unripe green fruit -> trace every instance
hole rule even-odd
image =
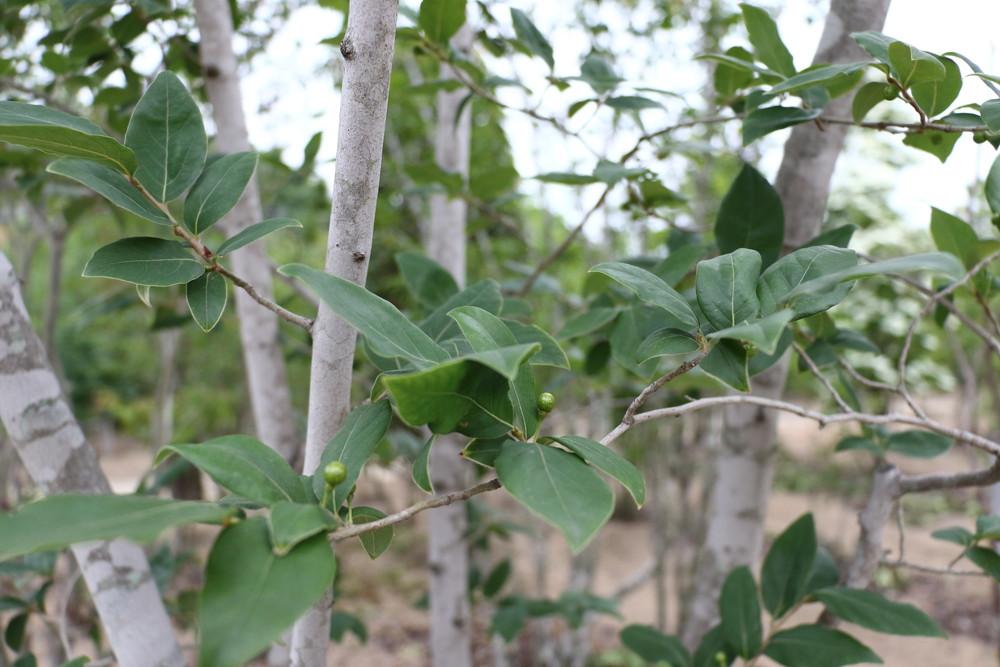
[[[980,144],[985,143],[988,139],[988,134],[984,131],[977,131],[973,133],[973,139],[975,143]]]
[[[883,90],[883,99],[887,101],[893,100],[897,98],[899,94],[899,90],[893,86],[887,85]]]
[[[329,463],[324,467],[323,476],[325,482],[327,486],[334,487],[342,483],[347,479],[348,473],[347,467],[341,461],[334,461]]]
[[[554,408],[555,402],[555,398],[553,394],[546,392],[538,395],[536,402],[538,410],[542,412],[549,412]]]

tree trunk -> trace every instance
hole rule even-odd
[[[44,494],[67,493],[110,494],[110,486],[99,466],[97,454],[87,442],[67,403],[45,354],[44,346],[32,326],[19,291],[18,281],[7,257],[0,252],[0,418],[31,477]],[[151,573],[144,552],[134,543],[120,539],[76,544],[72,549],[104,626],[110,644],[119,664],[182,667],[186,664]]]
[[[466,537],[468,527],[466,509],[462,502],[432,512],[429,521],[430,650],[434,667],[467,667],[472,664],[471,645],[471,623],[468,588],[468,568],[469,546]],[[445,194],[434,194],[430,201],[430,217],[424,233],[424,242],[428,256],[449,271],[461,288],[466,281],[466,234],[467,204],[462,198],[450,198]],[[471,137],[470,108],[461,109],[467,90],[459,90],[438,92],[435,140],[435,161],[444,172],[460,174],[464,180],[468,180]],[[440,493],[458,491],[469,485],[469,471],[460,453],[466,441],[454,434],[437,438],[432,451],[432,476],[435,492]],[[453,48],[464,53],[470,51],[473,33],[466,24],[453,39]],[[454,78],[451,67],[442,66],[441,79]]]
[[[684,623],[683,638],[687,646],[694,646],[718,620],[717,598],[722,582],[729,571],[740,565],[754,565],[759,557],[763,540],[763,523],[766,513],[776,447],[776,413],[758,407],[733,405],[725,408],[724,442],[717,464],[717,477],[711,503],[711,517],[696,576],[696,588]],[[796,126],[786,144],[775,186],[782,198],[786,223],[784,252],[789,252],[818,234],[824,217],[834,168],[845,141],[848,126],[831,124],[821,127],[811,123]],[[833,0],[814,63],[840,63],[861,60],[865,55],[849,35],[854,31],[881,30],[891,0]],[[783,394],[788,365],[788,356],[771,369],[753,378],[754,394],[777,399]],[[835,118],[849,117],[851,100],[848,95],[830,101],[824,113]]]
[[[283,353],[280,345],[277,316],[258,304],[242,290],[236,290],[236,304],[244,362],[257,437],[289,460],[294,460],[299,452],[301,440],[294,418]],[[224,154],[250,151],[250,146],[243,107],[236,58],[232,49],[233,23],[228,0],[195,0],[196,19],[200,34],[200,53],[207,90],[217,131],[215,149]],[[233,253],[231,259],[233,271],[254,286],[266,298],[272,298],[272,284],[265,240],[260,240]],[[257,180],[254,176],[236,206],[220,223],[229,236],[263,219]]]
[[[364,285],[368,268],[380,174],[395,33],[398,0],[353,0],[350,4],[347,31],[339,49],[345,60],[333,201],[325,269],[330,274]],[[356,331],[321,304],[314,327],[307,434],[303,471],[307,475],[315,471],[325,446],[338,431],[350,410],[350,395]],[[329,593],[298,621],[293,631],[292,664],[298,667],[324,667],[328,641],[330,597]]]

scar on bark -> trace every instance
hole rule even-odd
[[[221,72],[219,68],[214,65],[209,65],[204,68],[204,75],[208,78],[215,78],[220,76]]]
[[[356,251],[352,253],[353,260],[357,263],[364,261],[366,257],[365,253],[360,251]]]
[[[345,60],[350,60],[354,56],[355,52],[355,48],[352,41],[349,36],[345,36],[341,43],[340,47],[340,51]]]

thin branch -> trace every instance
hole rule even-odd
[[[920,126],[923,128],[927,126],[929,120],[925,111],[920,106],[912,95],[907,89],[907,87],[890,75],[887,79],[889,84],[897,88],[904,101],[915,110],[920,120]]]
[[[981,570],[957,570],[949,568],[934,567],[911,562],[904,559],[893,559],[895,560],[882,559],[879,564],[886,567],[893,568],[905,568],[928,573],[944,575],[972,576],[981,577],[990,576]]]
[[[340,541],[379,529],[391,526],[407,521],[415,515],[428,509],[450,505],[456,502],[463,501],[482,493],[498,489],[502,486],[498,479],[494,479],[464,490],[441,495],[415,504],[398,512],[369,523],[356,524],[339,529],[329,534],[329,539],[334,542]]]
[[[56,99],[54,96],[46,92],[19,83],[7,77],[0,77],[0,89],[6,89],[15,90],[37,98],[43,101],[49,106],[73,115],[79,115],[78,111]]]
[[[793,342],[793,348],[799,356],[807,365],[810,371],[824,386],[831,395],[839,407],[846,412],[851,412],[852,408],[848,405],[826,376],[822,373],[810,356],[806,352],[797,342]]]
[[[654,556],[649,558],[646,562],[624,580],[608,597],[619,602],[641,588],[656,571],[658,564],[658,559]]]
[[[895,134],[919,134],[927,130],[933,130],[951,133],[959,133],[983,131],[990,132],[989,127],[985,125],[969,126],[963,126],[941,123],[933,123],[929,122],[925,124],[915,123],[907,123],[891,121],[866,121],[858,122],[848,119],[821,117],[816,122],[853,126],[877,130]]]
[[[935,473],[916,476],[902,476],[900,480],[900,489],[903,494],[970,487],[975,486],[988,486],[1000,481],[1000,458],[990,466],[983,469],[963,472]]]
[[[642,391],[632,402],[627,409],[622,420],[623,423],[633,423],[636,412],[643,406],[648,397],[657,391],[673,379],[690,371],[696,367],[705,357],[708,353],[707,345],[703,343],[701,352],[694,358],[683,363],[675,369],[659,378],[642,390]]]

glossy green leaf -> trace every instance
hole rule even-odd
[[[747,660],[760,652],[763,639],[763,631],[761,621],[761,612],[758,600],[756,583],[748,567],[740,566],[730,572],[722,585],[719,601],[722,631],[727,641],[737,654]]]
[[[771,314],[789,302],[791,293],[802,284],[832,274],[851,269],[857,266],[857,257],[855,251],[826,245],[801,248],[783,257],[769,267],[761,274],[757,289],[762,314]],[[805,295],[791,303],[795,314],[794,319],[801,319],[827,310],[842,301],[850,290],[851,284],[836,284],[827,291],[817,289],[815,294]]]
[[[194,100],[176,75],[169,71],[162,71],[152,82],[135,108],[125,135],[125,144],[134,151],[138,162],[134,176],[158,202],[169,202],[178,197],[197,180],[205,164],[207,145],[207,139],[200,111]]]
[[[50,164],[46,170],[51,173],[65,176],[81,183],[107,199],[113,204],[157,224],[172,225],[171,221],[166,214],[155,206],[120,172],[104,164],[85,159],[71,158],[62,158]]]
[[[977,233],[969,224],[955,216],[936,208],[932,207],[930,230],[936,246],[938,250],[950,253],[961,259],[968,270],[976,263],[971,254],[973,248],[979,240]]]
[[[910,93],[924,112],[930,117],[934,117],[946,111],[957,98],[963,85],[963,79],[960,69],[953,60],[940,56],[934,56],[944,68],[945,73],[943,77],[939,79],[916,82],[910,87]]]
[[[713,85],[717,93],[723,98],[730,98],[738,91],[750,84],[753,79],[753,72],[748,69],[734,66],[730,62],[718,61],[713,71]],[[728,49],[725,53],[727,57],[745,61],[750,65],[754,56],[742,47],[736,46]]]
[[[550,43],[523,11],[511,7],[510,13],[515,32],[519,40],[535,55],[541,58],[548,66],[551,71],[554,67],[553,50]]]
[[[574,552],[580,551],[592,538],[611,515],[614,503],[613,495],[604,480],[589,466],[577,456],[559,449],[538,444],[509,441],[495,462],[497,475],[506,490],[532,512],[551,524],[563,533]]]
[[[961,132],[948,132],[936,130],[926,130],[920,133],[906,135],[903,140],[904,144],[927,152],[935,156],[943,163],[947,160],[961,135]],[[982,119],[977,115],[965,113],[952,113],[937,120],[936,122],[964,127],[977,127],[982,125]]]
[[[937,252],[916,254],[878,261],[831,273],[801,283],[785,295],[785,301],[789,302],[808,294],[821,293],[833,288],[839,283],[865,277],[923,270],[938,272],[954,279],[961,278],[964,274],[964,268],[959,260],[950,254]]]
[[[702,636],[701,640],[694,653],[692,660],[692,667],[719,667],[732,665],[736,658],[736,654],[729,645],[725,638],[721,624],[715,626]]]
[[[298,476],[280,454],[255,438],[241,435],[230,435],[212,439],[199,444],[181,444],[164,446],[157,455],[157,461],[161,461],[170,453],[178,454],[210,476],[214,481],[239,496],[267,505],[282,501],[304,503],[308,501]]]
[[[747,146],[758,139],[770,133],[818,118],[822,113],[822,109],[805,109],[794,107],[773,106],[754,110],[744,118],[742,129],[742,144]]]
[[[488,439],[473,439],[461,452],[462,456],[485,467],[494,467],[496,459],[502,451],[503,445],[510,439],[504,435],[503,437]]]
[[[965,557],[980,568],[987,574],[1000,582],[1000,554],[990,548],[975,546],[971,546],[965,552]]]
[[[641,363],[655,357],[682,354],[688,354],[697,351],[700,347],[694,336],[679,329],[667,327],[655,331],[642,341],[636,353],[636,360]]]
[[[565,172],[547,172],[535,176],[532,178],[545,182],[567,185],[586,185],[599,182],[595,176]]]
[[[905,89],[916,83],[941,81],[945,78],[946,72],[944,64],[935,56],[902,42],[895,41],[888,44],[888,53],[889,59],[898,79]]]
[[[986,176],[986,180],[983,184],[983,189],[986,195],[986,202],[995,216],[1000,212],[1000,155],[998,155],[990,168],[989,172]]]
[[[655,266],[651,271],[670,285],[674,287],[695,270],[695,265],[709,253],[709,247],[699,243],[693,243],[670,249],[669,255]]]
[[[825,548],[821,546],[817,549],[816,558],[814,564],[805,588],[805,592],[810,595],[819,589],[832,587],[837,585],[840,581],[841,577],[840,568],[837,562],[831,553]]]
[[[300,543],[285,556],[275,556],[271,546],[264,518],[253,518],[228,527],[222,531],[212,548],[205,570],[205,581],[199,606],[200,642],[201,646],[199,662],[200,667],[236,667],[244,665],[274,641],[308,609],[321,598],[333,582],[336,566],[332,551],[323,535],[317,535]]]
[[[750,390],[748,370],[748,357],[745,348],[737,341],[722,339],[717,343],[700,363],[699,368],[707,374],[738,391],[745,392]]]
[[[504,319],[504,323],[514,336],[516,343],[521,344],[533,344],[537,343],[540,347],[539,351],[530,358],[531,365],[545,365],[558,368],[569,369],[569,362],[567,356],[558,342],[538,326],[525,324],[514,320]]]
[[[545,437],[542,442],[555,441],[562,445],[585,460],[591,465],[612,477],[624,486],[629,492],[639,508],[644,504],[646,491],[644,480],[638,469],[630,462],[608,447],[600,443],[581,436],[569,435]]]
[[[458,326],[452,318],[448,317],[448,313],[453,309],[464,306],[472,306],[480,308],[495,315],[499,315],[504,303],[499,284],[492,280],[483,280],[450,297],[430,314],[420,325],[420,329],[435,341],[442,341],[461,334]]]
[[[890,59],[888,51],[889,44],[897,41],[877,31],[852,32],[851,37],[867,52],[878,61],[886,65],[890,65]]]
[[[976,518],[976,534],[978,539],[982,539],[995,541],[1000,539],[1000,515],[991,514],[993,515],[981,515]]]
[[[220,257],[227,255],[273,232],[290,227],[302,228],[302,224],[296,220],[288,218],[275,218],[266,220],[250,225],[222,243],[216,251],[216,255]]]
[[[780,197],[771,184],[752,166],[745,164],[723,199],[717,214],[715,225],[716,240],[721,253],[729,253],[741,248],[753,249],[760,253],[763,268],[768,267],[778,259],[784,238],[784,212]]]
[[[867,647],[849,635],[839,631],[816,625],[800,625],[775,633],[771,638],[765,650],[765,655],[784,665],[807,665],[811,667],[837,667],[859,663],[883,663],[881,659]]]
[[[651,626],[633,624],[622,629],[619,636],[622,644],[635,653],[646,662],[655,663],[666,661],[673,667],[691,667],[691,656],[682,643],[677,637],[666,635]]]
[[[413,296],[417,298],[423,306],[434,310],[460,291],[455,279],[438,263],[422,254],[407,252],[402,252],[395,255],[395,261],[405,284]]]
[[[239,200],[247,186],[256,168],[258,158],[256,152],[243,152],[223,156],[209,163],[191,189],[184,202],[183,220],[186,228],[194,234],[199,235],[217,222],[233,208]]]
[[[857,62],[847,64],[821,65],[808,68],[799,73],[794,75],[772,87],[767,94],[775,96],[799,91],[816,86],[828,86],[841,81],[862,70],[868,66],[869,62]]]
[[[635,292],[639,299],[659,307],[675,318],[681,327],[691,331],[699,329],[697,317],[684,298],[660,278],[646,270],[632,265],[618,262],[608,262],[592,267],[590,271],[606,275]]]
[[[879,104],[895,98],[898,94],[898,89],[890,84],[882,82],[868,82],[861,87],[854,96],[852,104],[852,119],[857,123],[862,122],[870,111]]]
[[[437,43],[444,43],[452,38],[466,21],[466,0],[421,0],[418,18],[419,26],[430,40]]]
[[[766,354],[772,354],[776,352],[779,341],[788,324],[793,318],[794,312],[788,308],[771,314],[765,317],[716,331],[706,336],[711,340],[725,338],[752,343],[762,352]]]
[[[322,498],[325,485],[322,473],[325,466],[330,462],[339,461],[347,467],[348,475],[344,482],[334,488],[332,507],[336,509],[342,505],[357,480],[362,469],[387,431],[392,417],[392,409],[387,399],[359,406],[348,415],[341,428],[324,449],[312,481],[313,491],[318,498]]]
[[[226,306],[228,292],[226,279],[219,273],[212,271],[205,274],[186,284],[186,300],[191,314],[200,327],[206,332],[212,330],[221,318]]]
[[[205,267],[182,242],[148,237],[131,237],[118,240],[97,250],[84,268],[83,275],[89,277],[108,277],[136,284],[160,287],[187,283],[203,275]]]
[[[315,535],[333,530],[339,525],[331,514],[316,504],[305,504],[280,501],[272,506],[268,518],[268,526],[274,553],[278,556],[284,556],[299,543]]]
[[[279,269],[283,274],[302,280],[338,315],[363,334],[375,351],[384,356],[405,358],[421,369],[449,359],[449,355],[426,334],[404,316],[390,303],[352,282],[300,264],[290,264]]]
[[[854,450],[867,451],[880,458],[884,456],[885,452],[883,448],[871,438],[859,436],[847,436],[839,441],[834,451],[845,451]]]
[[[193,523],[220,524],[234,516],[235,510],[212,503],[192,501],[178,501],[147,496],[134,496],[61,494],[23,505],[15,513],[0,513],[0,562],[31,553],[63,549],[74,543],[123,537],[139,542],[148,542],[158,537],[164,530],[180,524]]]
[[[776,23],[765,10],[742,2],[740,6],[743,16],[743,20],[748,32],[750,41],[759,60],[773,70],[786,77],[790,77],[796,73],[792,56],[780,38]]]
[[[760,303],[756,293],[756,285],[761,271],[761,256],[757,251],[745,248],[740,248],[730,253],[700,262],[697,267],[695,285],[697,301],[704,317],[715,329],[725,329],[757,318],[760,310]]]
[[[618,163],[602,159],[598,161],[593,172],[593,177],[597,180],[611,186],[623,180],[633,180],[648,173],[647,169],[640,167],[630,168]]]
[[[816,591],[814,595],[829,611],[846,621],[881,633],[911,636],[948,637],[940,625],[915,606],[908,604],[890,601],[880,594],[872,591],[840,587],[831,587]]]
[[[359,537],[363,547],[370,558],[374,560],[388,549],[394,537],[394,526],[386,526],[366,533],[362,533]],[[373,522],[386,517],[385,513],[375,508],[360,506],[352,509],[351,514],[354,524],[363,524]]]
[[[766,556],[761,571],[761,596],[765,607],[774,618],[779,618],[798,603],[802,598],[815,561],[817,550],[817,542],[813,516],[808,512],[797,520],[775,539]]]
[[[568,320],[557,333],[557,339],[564,340],[584,335],[600,329],[615,319],[619,311],[617,308],[607,307],[595,307]]]
[[[1000,132],[1000,100],[996,99],[991,99],[982,103],[980,107],[980,114],[983,120],[989,128],[991,133],[995,133]]]
[[[955,440],[941,434],[918,430],[907,430],[891,434],[887,440],[887,447],[889,451],[916,458],[934,458],[946,452]]]
[[[648,109],[663,109],[663,105],[646,97],[632,95],[628,96],[623,96],[611,97],[604,101],[605,105],[611,108],[622,111],[636,111]]]
[[[436,436],[431,435],[424,444],[419,451],[413,462],[411,471],[414,482],[419,488],[428,493],[434,493],[429,467],[431,450]]]
[[[10,101],[0,101],[0,141],[33,148],[49,154],[64,157],[82,158],[102,165],[119,173],[132,174],[136,168],[136,156],[132,150],[105,134],[100,127],[88,120],[54,109],[42,106]]]

